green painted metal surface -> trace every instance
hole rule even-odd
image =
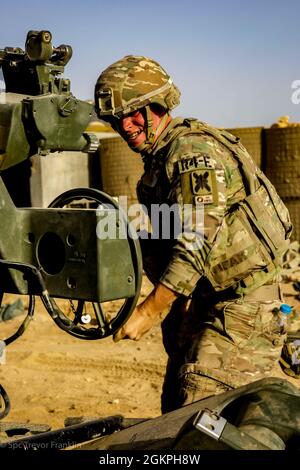
[[[6,86],[6,92],[1,94],[0,107],[0,170],[6,169],[36,154],[44,154],[57,150],[84,151],[97,150],[97,141],[93,136],[84,132],[92,116],[93,110],[92,104],[80,100],[73,96],[70,90],[70,80],[59,77],[72,54],[71,46],[64,45],[54,48],[51,42],[52,37],[50,31],[30,31],[27,36],[25,49],[7,47],[0,51],[0,61]]]
[[[97,236],[97,225],[103,216],[101,210],[85,209],[35,209],[31,208],[19,209],[14,206],[1,179],[0,180],[0,221],[6,222],[0,224],[0,255],[2,259],[30,264],[40,267],[50,295],[56,297],[79,299],[101,302],[114,299],[132,297],[135,293],[135,276],[130,249],[127,239],[118,239],[118,233],[115,239],[102,239]],[[28,284],[21,273],[11,269],[9,275],[1,271],[1,289],[8,292],[25,294],[29,293]],[[110,219],[118,222],[117,216]],[[111,209],[112,214],[116,211]]]
[[[100,302],[117,299],[134,297],[137,289],[136,273],[132,258],[131,246],[127,239],[118,238],[118,217],[115,217],[116,236],[104,238],[97,234],[98,225],[107,211],[88,209],[20,209],[15,207],[0,177],[0,258],[4,260],[34,265],[40,269],[50,295],[54,297]],[[59,150],[83,151],[90,152],[95,151],[98,145],[97,139],[84,132],[91,118],[93,107],[90,103],[78,100],[70,91],[70,81],[60,76],[72,55],[72,47],[63,45],[56,48],[52,47],[52,34],[48,31],[30,31],[27,35],[24,52],[21,48],[6,48],[0,51],[0,61],[6,85],[6,92],[1,95],[0,108],[0,171],[10,167],[36,154],[43,154]],[[4,292],[27,294],[34,294],[34,287],[30,286],[20,271],[0,267],[0,289]],[[114,217],[118,211],[115,206],[108,209]],[[55,179],[55,173],[48,176]]]

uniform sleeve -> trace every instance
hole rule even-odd
[[[229,151],[212,137],[208,136],[193,136],[179,138],[169,153],[166,166],[168,176],[171,183],[171,190],[169,203],[177,203],[182,230],[173,246],[169,262],[159,281],[178,293],[188,296],[192,293],[198,281],[205,273],[205,266],[207,258],[211,250],[213,241],[223,221],[227,203],[227,189],[226,166],[222,161],[230,158]]]

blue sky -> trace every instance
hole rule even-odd
[[[139,54],[149,56],[161,63],[181,90],[181,105],[173,111],[173,115],[197,117],[214,125],[228,127],[241,126],[270,125],[282,115],[289,115],[291,121],[300,121],[300,104],[292,104],[292,83],[300,78],[300,0],[246,0],[212,0],[208,2],[200,0],[106,0],[62,1],[52,0],[48,2],[33,0],[20,1],[12,0],[2,0],[0,4],[0,19],[1,23],[0,48],[7,46],[18,46],[23,48],[27,31],[31,29],[48,29],[53,33],[53,45],[70,44],[73,49],[73,56],[63,75],[71,79],[73,93],[80,99],[92,98],[94,84],[100,72],[111,63],[127,54]]]

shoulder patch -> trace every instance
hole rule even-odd
[[[192,204],[196,205],[201,203],[204,204],[211,204],[218,205],[218,194],[216,169],[208,169],[204,168],[202,169],[192,170],[188,172],[184,172],[180,174],[181,186],[183,197],[183,202],[187,204]]]
[[[187,155],[182,157],[178,162],[178,166],[179,172],[180,174],[200,169],[214,169],[215,167],[215,163],[213,159],[210,155],[203,153],[198,153],[200,154]]]

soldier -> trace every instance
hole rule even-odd
[[[148,208],[153,204],[178,204],[180,208],[191,207],[192,215],[188,232],[196,234],[196,247],[185,233],[172,240],[150,240],[142,245],[145,271],[155,286],[152,292],[135,310],[130,318],[116,334],[115,341],[127,338],[137,340],[151,328],[165,309],[172,307],[162,324],[164,346],[169,356],[162,397],[162,411],[166,412],[210,395],[219,393],[276,373],[286,330],[280,326],[279,308],[283,301],[279,284],[280,258],[288,245],[291,228],[289,214],[270,182],[258,168],[238,139],[225,131],[221,131],[195,119],[171,118],[170,111],[179,104],[180,92],[164,69],[154,60],[140,56],[126,56],[103,71],[97,81],[95,89],[95,106],[99,118],[108,122],[120,133],[132,150],[142,154],[145,171],[137,186],[138,200]],[[197,213],[204,208],[204,228],[197,223]]]

